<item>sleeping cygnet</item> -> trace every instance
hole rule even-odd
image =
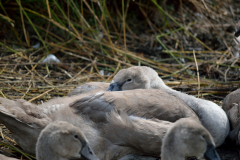
[[[223,102],[222,107],[226,113],[229,119],[229,120],[231,127],[231,132],[229,134],[229,138],[234,142],[235,140],[236,144],[240,145],[240,110],[240,89],[238,89],[230,93],[225,97]]]
[[[68,160],[72,159],[77,160],[99,160],[94,153],[90,147],[87,140],[81,131],[76,127],[69,123],[61,121],[56,121],[52,123],[51,123],[46,127],[43,129],[38,138],[38,140],[36,146],[36,156],[37,160]],[[0,155],[0,160],[17,160],[17,159],[4,156],[5,155]]]
[[[185,160],[185,157],[192,157],[190,156],[202,157],[206,158],[208,160],[220,160],[219,156],[215,149],[215,144],[212,137],[208,131],[200,124],[193,120],[183,118],[183,119],[178,120],[167,132],[163,141],[162,147],[161,150],[161,160]]]
[[[36,147],[36,152],[37,150],[36,156],[37,160],[67,160],[71,159],[88,160],[99,160],[94,153],[90,147],[87,140],[81,131],[76,127],[66,122],[61,121],[58,121],[51,123],[44,129],[42,131],[38,139],[38,141]]]
[[[106,91],[118,91],[138,89],[154,89],[163,90],[170,95],[176,97],[184,102],[196,113],[202,124],[210,133],[213,137],[217,147],[221,145],[225,140],[229,132],[230,128],[229,121],[226,114],[221,107],[214,103],[203,99],[194,97],[194,96],[183,93],[175,90],[167,86],[163,81],[158,75],[156,71],[149,67],[143,66],[136,66],[121,70],[114,76],[110,85]],[[167,99],[165,100],[171,102],[173,99]],[[140,94],[147,91],[140,91],[139,94]]]

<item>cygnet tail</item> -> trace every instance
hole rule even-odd
[[[37,141],[37,138],[42,129],[46,126],[46,124],[50,123],[50,120],[46,118],[40,119],[37,118],[42,116],[37,115],[36,110],[35,109],[35,113],[31,107],[36,107],[37,106],[33,105],[30,107],[27,105],[32,105],[29,102],[22,100],[13,101],[8,99],[2,98],[0,98],[0,123],[2,123],[10,130],[13,135],[14,140],[23,148],[26,152],[35,154],[35,145]]]

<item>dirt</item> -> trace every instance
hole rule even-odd
[[[225,144],[221,146],[222,147],[217,148],[217,151],[221,159],[222,160],[240,160],[239,149],[239,148],[232,144]]]

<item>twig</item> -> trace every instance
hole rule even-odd
[[[200,82],[199,73],[198,66],[195,54],[195,51],[193,49],[193,54],[196,66],[197,71],[198,83],[198,97],[199,99],[200,87]]]
[[[55,88],[51,89],[35,97],[28,101],[31,102],[39,98],[52,91],[53,89],[54,91],[54,89]]]
[[[226,83],[227,81],[227,74],[230,68],[231,67],[228,67],[224,74],[224,79]],[[240,59],[238,58],[237,57],[231,65],[232,66]]]

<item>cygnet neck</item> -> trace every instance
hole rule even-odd
[[[46,157],[46,155],[42,155],[43,153],[47,153],[47,158],[50,160],[50,159],[53,160],[69,160],[67,159],[62,157],[55,153],[51,151],[51,149],[47,143],[46,144],[44,140],[42,143],[42,146],[46,146],[43,148],[41,148],[41,152],[40,153],[37,149],[37,153],[38,157],[37,155],[37,160],[44,160]]]
[[[176,156],[177,154],[172,151],[167,151],[167,153],[166,154],[162,154],[161,160],[185,160],[185,157],[181,157],[180,155]]]
[[[194,97],[195,96],[188,95],[179,91],[177,91],[167,86],[160,77],[156,77],[158,78],[151,84],[151,88],[161,89],[168,93],[169,94],[180,99],[188,105],[197,115],[198,112],[198,108],[199,110],[198,106],[199,100],[201,101],[202,100]]]

